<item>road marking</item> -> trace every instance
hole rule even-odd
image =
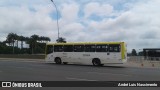
[[[116,75],[127,76],[131,76],[133,75],[121,74],[116,73],[118,74],[114,73],[106,73],[94,72],[88,72],[86,73],[93,74],[103,74],[101,75],[106,74]]]
[[[0,71],[1,74],[3,72],[1,71]]]
[[[66,79],[74,80],[81,81],[97,81],[99,80],[94,80],[86,79],[78,78],[74,78],[66,77]]]

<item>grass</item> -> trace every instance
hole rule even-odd
[[[40,55],[34,54],[36,55],[24,54],[0,54],[0,58],[16,58],[29,59],[44,59],[45,57],[45,55]]]

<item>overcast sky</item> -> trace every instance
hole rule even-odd
[[[60,37],[64,37],[69,42],[88,42],[95,41],[93,42],[106,41],[123,41],[127,43],[128,49],[130,51],[134,48],[137,50],[144,48],[160,48],[160,0],[54,0],[58,8],[59,12]],[[54,43],[57,38],[56,12],[56,10],[54,6],[50,0],[0,0],[0,42],[6,39],[7,34],[11,32],[16,33],[19,35],[28,36],[32,36],[30,35],[37,34],[43,36],[49,36]]]

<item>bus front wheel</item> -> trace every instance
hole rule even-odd
[[[94,66],[101,66],[102,65],[100,60],[98,59],[93,59],[92,62]]]
[[[55,63],[57,64],[61,64],[62,63],[60,58],[56,57],[58,58],[55,58]]]

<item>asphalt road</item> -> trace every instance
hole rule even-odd
[[[127,66],[115,67],[107,66],[101,67],[97,67],[86,65],[63,65],[51,64],[47,64],[41,61],[29,60],[17,60],[13,59],[13,60],[10,59],[6,60],[2,60],[1,58],[0,63],[0,81],[160,81],[160,68],[146,68],[126,67]],[[12,89],[0,89],[1,90],[14,90]],[[92,90],[94,89],[97,90],[96,88],[87,88]],[[31,90],[29,89],[22,89],[22,88],[19,90]],[[70,90],[71,88],[70,89],[64,88],[62,89]],[[73,89],[74,90],[79,88],[72,88]],[[105,90],[105,88],[101,88],[99,89],[104,89]],[[153,90],[157,88],[152,88]],[[146,90],[149,90],[147,87]],[[42,90],[40,89],[35,89],[38,90]],[[59,89],[61,88],[56,88]]]

